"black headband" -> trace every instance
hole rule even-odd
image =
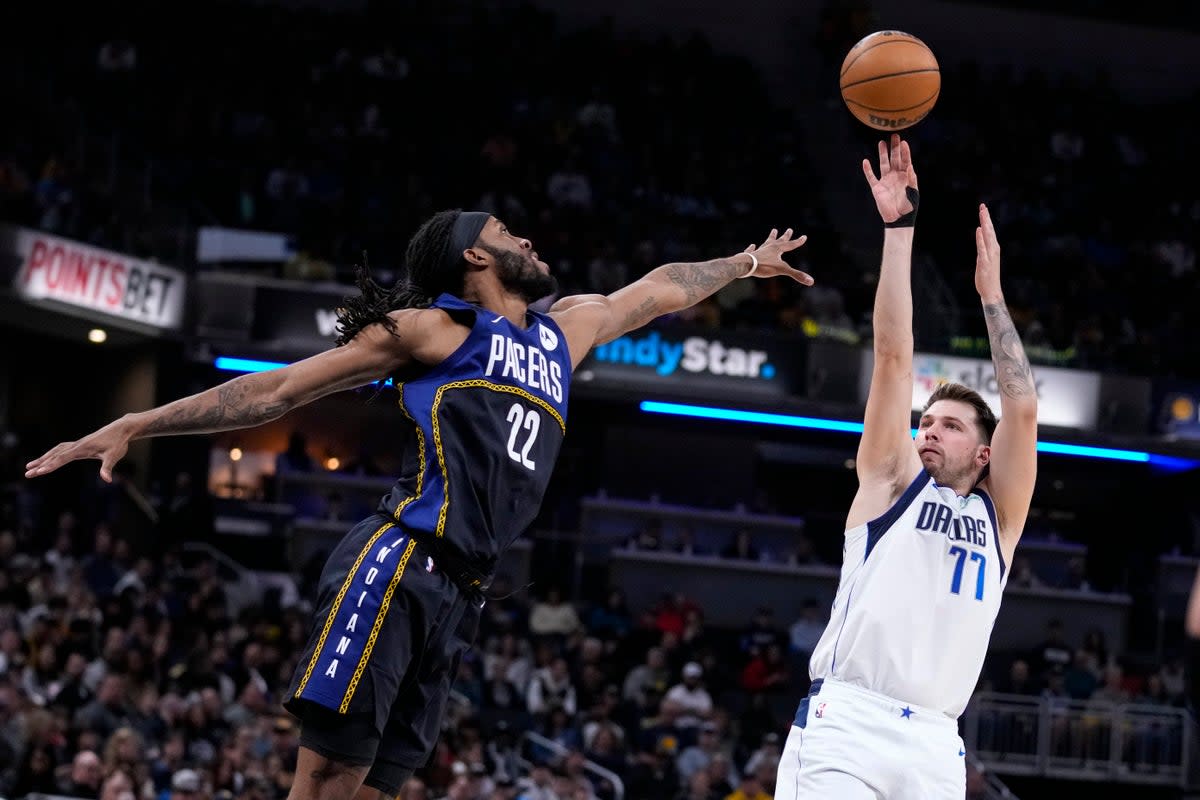
[[[462,258],[463,251],[474,246],[481,232],[490,218],[490,214],[486,212],[472,211],[460,212],[454,223],[444,257],[444,264],[448,267],[453,268],[457,267]]]

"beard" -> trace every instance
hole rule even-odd
[[[531,303],[557,292],[558,285],[555,276],[541,271],[533,260],[522,253],[489,248],[483,248],[496,259],[497,274],[502,286],[510,292],[520,297],[527,303]]]
[[[944,462],[939,466],[931,469],[926,468],[930,475],[940,486],[952,486],[973,477],[972,484],[977,483],[983,475],[975,476],[977,468],[973,462],[965,466],[960,464],[956,465]]]

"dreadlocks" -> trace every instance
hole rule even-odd
[[[445,258],[456,223],[462,212],[459,208],[436,213],[419,228],[409,241],[405,256],[406,276],[390,287],[383,287],[371,278],[366,262],[358,268],[356,278],[359,295],[347,298],[338,313],[336,345],[340,346],[350,342],[363,328],[379,322],[394,333],[395,325],[388,313],[397,309],[426,307],[442,292],[460,293],[465,275],[465,261]]]

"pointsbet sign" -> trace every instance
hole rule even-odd
[[[178,329],[182,324],[188,277],[183,272],[161,264],[145,261],[36,231],[9,227],[0,231],[5,249],[16,254],[19,261],[12,287],[21,297],[32,300],[46,299],[165,329]]]

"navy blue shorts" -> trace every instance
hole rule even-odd
[[[461,657],[474,642],[480,618],[478,597],[465,593],[440,570],[418,542],[397,527],[392,519],[376,515],[359,522],[340,542],[323,567],[312,632],[284,702],[286,707],[302,721],[301,743],[329,758],[355,765],[373,764],[366,784],[395,795],[400,789],[384,776],[424,767],[440,735],[442,718]]]

